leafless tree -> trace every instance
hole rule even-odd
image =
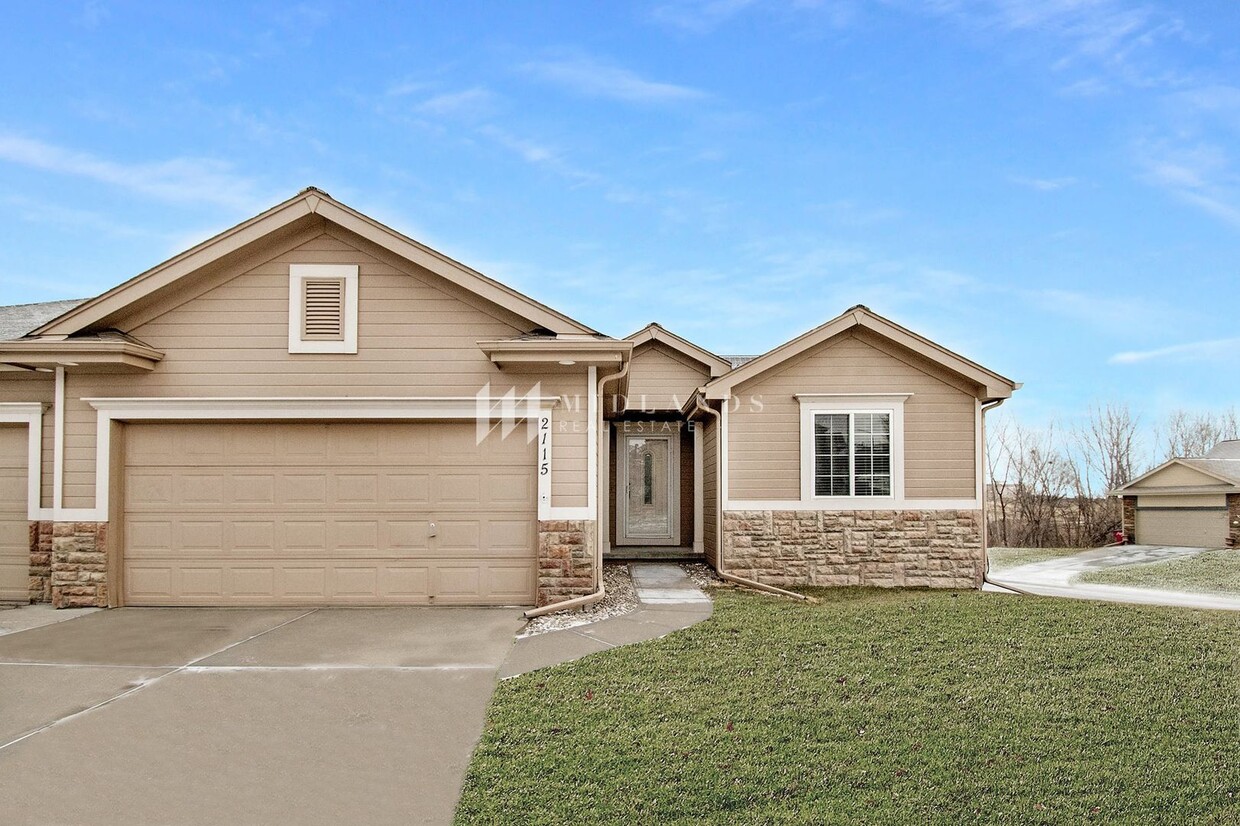
[[[1163,460],[1179,457],[1202,456],[1219,441],[1240,438],[1240,418],[1235,407],[1219,412],[1194,412],[1178,410],[1169,415],[1158,429],[1164,449]]]

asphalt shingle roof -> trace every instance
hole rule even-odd
[[[86,298],[18,305],[0,306],[0,341],[19,339],[26,334],[84,302]]]

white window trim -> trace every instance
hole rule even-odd
[[[808,504],[848,504],[850,509],[874,508],[879,509],[891,509],[893,504],[904,500],[904,402],[912,393],[873,395],[843,394],[795,394],[801,409],[801,442],[800,446],[801,502]],[[891,435],[891,494],[886,496],[841,496],[817,495],[814,491],[814,416],[820,414],[851,414],[855,413],[884,413],[890,415]]]
[[[289,353],[348,354],[357,354],[359,265],[323,264],[291,264],[289,268],[289,324],[288,349]],[[326,340],[303,340],[302,335],[305,309],[304,302],[304,281],[316,278],[331,279],[335,278],[344,279],[343,339],[338,341]]]

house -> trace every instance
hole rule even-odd
[[[1240,546],[1240,439],[1218,442],[1203,458],[1174,458],[1113,491],[1111,495],[1122,497],[1123,530],[1126,537],[1137,544],[1216,548]]]
[[[663,552],[701,558],[729,576],[777,587],[803,583],[977,588],[984,572],[982,410],[1009,397],[1018,385],[860,306],[755,359],[724,359],[654,324],[626,338],[612,338],[436,252],[312,188],[88,301],[0,309],[0,453],[0,599],[49,601],[58,606],[478,604],[553,604],[597,594],[603,558]]]

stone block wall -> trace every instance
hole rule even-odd
[[[51,548],[50,597],[54,608],[89,607],[107,607],[108,595],[106,546],[107,540],[107,523],[92,522],[58,523],[52,525]]]
[[[51,603],[51,578],[53,531],[53,521],[34,521],[29,523],[30,551],[29,586],[30,603]]]
[[[1137,500],[1137,496],[1122,496],[1122,529],[1125,539],[1129,543],[1135,542],[1135,527]]]
[[[1228,494],[1226,498],[1228,515],[1229,536],[1230,540],[1229,547],[1240,549],[1240,494]]]
[[[967,510],[917,511],[730,511],[724,513],[724,547],[727,572],[777,587],[802,585],[839,586],[919,587],[973,589],[981,586],[985,570],[981,511]]]
[[[595,591],[595,560],[596,524],[593,520],[541,520],[539,527],[537,606],[543,606],[590,594]]]

